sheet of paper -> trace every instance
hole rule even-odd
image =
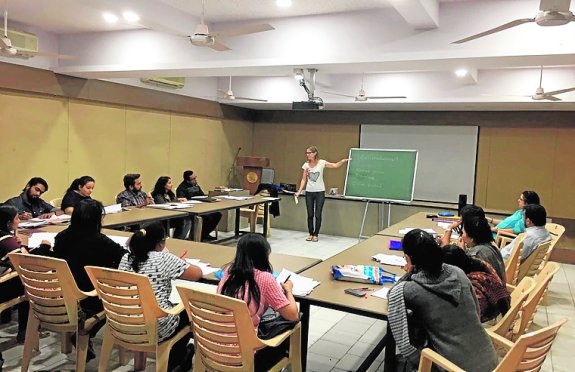
[[[57,234],[58,233],[39,232],[41,233],[34,233],[29,237],[28,242],[28,247],[31,248],[36,248],[40,246],[42,241],[45,240],[49,241],[52,246],[54,245],[54,239]]]
[[[121,204],[112,204],[114,205],[105,206],[104,208],[105,214],[110,214],[122,212],[122,209]]]
[[[108,239],[109,238],[120,245],[127,248],[127,243],[129,239],[129,237],[120,236],[114,235],[107,235]]]
[[[294,199],[296,206],[299,202],[298,197],[294,195]]]
[[[417,228],[403,228],[405,229],[400,229],[399,232],[400,235],[404,235],[408,233],[410,231],[415,229]],[[430,228],[426,228],[428,229],[424,229],[422,230],[428,232],[428,233],[433,235],[437,235],[437,232],[434,230]]]
[[[212,293],[216,293],[217,289],[217,285],[197,282],[189,281],[181,279],[172,280],[172,290],[170,295],[169,300],[172,304],[178,304],[182,302],[176,287],[177,286],[195,289],[201,290]]]
[[[186,258],[185,260],[189,263],[199,267],[201,270],[204,277],[216,272],[221,269],[218,267],[213,267],[208,263],[204,263],[197,259]]]
[[[42,226],[49,224],[48,220],[35,219],[31,219],[26,221],[21,221],[18,226],[18,227],[23,228],[32,228]]]
[[[216,197],[220,199],[231,200],[241,201],[246,200],[253,199],[253,196],[238,196],[224,195],[220,195]]]
[[[263,200],[269,201],[273,201],[280,200],[280,198],[278,197],[264,197]]]
[[[277,278],[278,283],[284,283],[288,278],[293,284],[293,294],[296,295],[304,296],[310,293],[320,282],[307,277],[296,274],[286,269],[282,269]]]
[[[372,293],[371,292],[371,296],[387,299],[388,293],[390,289],[391,288],[384,287]]]
[[[373,259],[383,264],[402,267],[406,265],[406,260],[402,257],[401,256],[379,253],[371,257],[373,258]]]
[[[192,205],[188,203],[167,203],[165,204],[154,204],[148,205],[148,207],[160,209],[167,209],[171,210],[176,209],[190,208]]]
[[[182,203],[188,205],[188,207],[193,204],[200,204],[203,202],[196,200],[188,200]]]

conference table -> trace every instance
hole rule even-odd
[[[208,263],[213,267],[222,267],[233,260],[236,251],[234,247],[175,239],[169,239],[165,242],[168,250],[178,256],[184,255],[187,258],[198,259],[204,263]],[[270,253],[270,261],[276,270],[286,269],[294,272],[299,273],[321,262],[319,259],[276,253]],[[38,232],[58,233],[66,228],[66,226],[58,225],[49,225],[38,228],[19,231],[19,235],[22,240],[22,244],[27,245],[28,237],[32,234]],[[101,232],[107,235],[114,236],[131,237],[131,232],[108,229],[102,229]],[[219,281],[213,273],[203,278],[203,281],[212,284],[217,284]]]
[[[373,261],[371,257],[378,253],[403,256],[403,252],[389,250],[389,241],[395,237],[380,235],[376,235],[366,240],[349,248],[330,258],[302,272],[301,275],[312,278],[321,282],[308,296],[295,296],[300,304],[300,310],[303,314],[302,319],[302,363],[304,372],[306,366],[311,305],[323,307],[378,319],[387,320],[387,300],[369,295],[365,298],[353,296],[345,293],[344,289],[366,287],[375,290],[381,289],[381,285],[347,282],[333,280],[330,272],[332,265],[342,265],[346,264],[361,265],[381,265],[385,270],[395,273],[400,278],[405,272],[402,267],[385,265]],[[393,366],[395,359],[395,345],[389,330],[384,337],[376,346],[357,371],[366,371],[385,346],[386,352],[386,372]],[[392,283],[382,285],[391,289]]]
[[[437,234],[441,235],[446,230],[438,226],[438,221],[433,221],[433,219],[425,217],[430,213],[423,212],[419,212],[397,223],[390,226],[383,230],[376,233],[376,235],[384,236],[397,237],[402,237],[403,235],[399,233],[400,230],[408,228],[433,229]],[[450,217],[444,217],[446,222]]]
[[[239,200],[233,200],[222,198],[217,198],[219,201],[209,202],[205,202],[193,204],[188,208],[176,209],[180,212],[185,212],[194,217],[194,230],[192,235],[194,241],[201,241],[202,223],[202,216],[208,214],[230,210],[235,210],[235,232],[234,237],[238,237],[240,234],[240,208],[245,207],[250,207],[254,206],[256,209],[259,204],[264,204],[263,236],[267,237],[269,212],[267,207],[269,203],[279,199],[275,198],[263,197],[259,195],[249,196],[249,199]]]
[[[108,228],[114,228],[137,225],[154,221],[162,221],[182,217],[186,217],[187,213],[174,210],[163,209],[147,207],[130,207],[118,213],[113,213],[105,214],[102,221],[102,226]]]

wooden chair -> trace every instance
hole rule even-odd
[[[551,235],[551,244],[548,250],[543,259],[542,266],[548,262],[557,243],[565,231],[565,227],[561,225],[554,223],[546,223],[545,227]]]
[[[488,328],[491,332],[499,335],[509,340],[514,340],[514,332],[516,328],[516,324],[521,321],[522,311],[523,307],[529,295],[535,287],[535,282],[533,278],[525,277],[511,293],[511,302],[510,307],[506,314],[493,326]]]
[[[506,283],[514,286],[517,284],[517,280],[519,273],[520,261],[521,255],[521,251],[523,247],[523,240],[525,236],[524,234],[519,234],[516,243],[511,251],[509,256],[505,264],[505,269]]]
[[[488,332],[493,342],[498,344],[508,350],[505,356],[494,370],[498,372],[519,371],[539,371],[547,355],[548,354],[560,328],[568,319],[563,319],[552,325],[537,331],[523,335],[514,343],[496,334],[492,334]],[[448,371],[453,372],[465,372],[459,367],[431,349],[427,348],[422,351],[419,366],[419,372],[429,372],[434,363]]]
[[[495,242],[496,246],[500,249],[504,248],[507,245],[514,239],[519,235],[503,231],[497,231]]]
[[[30,306],[26,336],[23,353],[21,371],[28,371],[33,349],[39,344],[39,328],[60,333],[62,338],[62,353],[69,353],[71,349],[70,338],[71,334],[76,333],[76,371],[84,371],[85,367],[89,336],[89,331],[100,321],[104,319],[103,312],[83,321],[78,317],[79,301],[95,295],[95,291],[85,292],[79,290],[66,261],[49,257],[17,253],[10,253],[9,257],[23,284]]]
[[[145,368],[146,360],[146,353],[156,353],[156,371],[167,371],[169,354],[173,344],[192,331],[190,328],[184,328],[168,339],[160,342],[158,334],[157,320],[170,314],[180,314],[183,310],[183,306],[179,305],[171,309],[164,309],[160,308],[148,277],[144,275],[112,269],[90,266],[85,268],[99,296],[103,302],[107,321],[105,326],[98,371],[102,372],[107,371],[112,349],[115,344],[126,350],[131,350],[135,352],[135,370],[141,370]]]
[[[526,332],[533,321],[536,312],[539,305],[543,299],[547,291],[549,285],[554,275],[559,271],[560,265],[555,262],[547,262],[541,272],[535,277],[534,288],[530,291],[526,300],[522,308],[521,321],[517,323],[513,333],[513,341],[517,340],[520,336]]]
[[[294,329],[285,332],[269,340],[262,340],[257,337],[246,303],[241,300],[217,294],[176,286],[192,324],[196,350],[194,370],[202,372],[207,370],[228,371],[254,371],[254,352],[265,347],[276,347],[289,337],[290,338],[289,357],[282,358],[270,371],[280,371],[289,364],[293,372],[301,372],[301,327],[299,322]]]
[[[524,262],[520,264],[518,279],[519,280],[527,276],[532,277],[536,276],[540,272],[542,268],[542,263],[544,266],[544,260],[547,253],[551,244],[551,240],[538,245],[536,249],[530,254]]]
[[[61,205],[63,198],[57,198],[50,200],[50,204],[55,207],[57,208],[61,208]]]
[[[264,216],[264,208],[265,208],[264,204],[260,204],[253,208],[240,208],[240,217],[244,217],[248,218],[248,222],[250,227],[250,232],[255,232],[255,228],[258,220],[261,219],[263,222]],[[271,236],[271,230],[269,214],[268,212],[268,219],[267,224],[268,228],[267,237]],[[268,190],[262,190],[258,195],[265,197],[270,197]],[[269,213],[269,204],[267,207]]]

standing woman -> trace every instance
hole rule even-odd
[[[90,176],[82,176],[82,177],[75,179],[67,190],[62,200],[61,207],[62,211],[70,216],[72,214],[75,206],[81,201],[87,199],[91,199],[91,195],[95,186],[95,180]]]
[[[160,176],[158,179],[151,194],[155,204],[163,204],[175,202],[184,202],[188,199],[182,198],[177,198],[173,191],[173,183],[170,177],[166,176]],[[175,228],[174,234],[174,238],[179,239],[185,239],[190,231],[192,224],[190,217],[185,217],[183,218],[171,219],[170,221]]]
[[[305,186],[306,193],[305,197],[307,210],[307,216],[309,236],[305,240],[317,242],[322,220],[322,213],[325,197],[325,186],[323,178],[324,168],[338,168],[347,163],[349,159],[343,159],[336,163],[331,163],[319,158],[318,148],[314,146],[311,146],[306,149],[306,162],[302,165],[303,173],[299,189],[295,195],[298,198]],[[314,223],[314,216],[315,218],[315,226]]]

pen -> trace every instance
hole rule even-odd
[[[285,279],[283,283],[285,283],[290,279],[291,275],[292,274],[288,275],[286,279]]]
[[[189,250],[185,250],[180,256],[180,259],[182,259],[187,255],[188,251]]]

